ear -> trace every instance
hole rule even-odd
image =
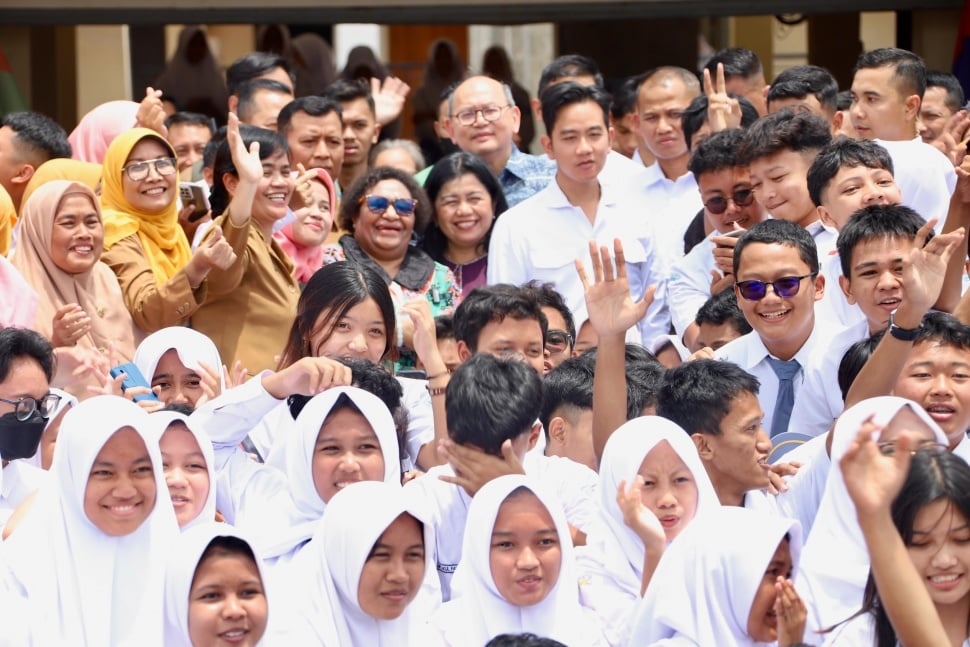
[[[441,127],[446,134],[448,138],[455,142],[458,140],[455,137],[455,132],[454,123],[450,117],[445,119],[441,125]]]
[[[474,354],[463,339],[457,342],[457,350],[460,362],[463,362],[470,358]]]
[[[24,163],[10,179],[11,183],[16,184],[21,184],[26,185],[33,176],[36,168],[33,165]]]
[[[542,427],[541,423],[537,421],[531,428],[529,432],[529,436],[528,445],[527,451],[532,450],[536,445],[538,441],[539,435],[542,431]]]
[[[551,419],[547,430],[549,434],[550,439],[561,445],[566,445],[566,421],[561,417],[558,416]]]
[[[239,181],[239,179],[235,176],[230,173],[224,173],[222,177],[222,181],[227,191],[231,197],[234,197]]]
[[[534,121],[537,123],[542,124],[541,102],[538,98],[534,98],[530,100],[530,104],[534,117]]]
[[[825,289],[825,276],[821,272],[815,277],[814,284],[815,291],[814,300],[819,301],[823,298]]]
[[[376,123],[374,133],[370,144],[377,144],[378,142],[382,126],[380,123]]]
[[[701,459],[705,461],[709,461],[713,459],[714,455],[714,449],[709,441],[708,434],[700,433],[691,434],[691,438],[696,448]]]
[[[518,106],[513,106],[510,110],[512,114],[513,124],[513,133],[518,133],[520,128],[521,120],[521,112]]]
[[[850,305],[854,305],[858,302],[851,291],[851,280],[843,275],[838,278],[840,288],[845,296],[847,301]]]
[[[550,137],[547,135],[542,135],[540,138],[540,142],[542,146],[543,150],[550,159],[555,160],[555,157]]]
[[[820,218],[823,224],[834,229],[838,230],[838,227],[834,220],[831,216],[827,209],[824,206],[820,205],[816,207],[816,208]]]
[[[611,123],[607,121],[608,130],[609,148],[612,149],[615,136],[615,130]]]
[[[919,95],[914,94],[908,96],[905,100],[904,104],[905,106],[905,113],[908,119],[915,119],[918,115],[922,101]]]
[[[836,110],[830,121],[831,125],[831,130],[833,137],[838,136],[841,132],[845,115],[844,111]]]
[[[231,95],[228,99],[228,112],[237,113],[239,99],[237,95]]]

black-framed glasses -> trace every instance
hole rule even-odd
[[[411,198],[404,198],[390,199],[382,196],[370,195],[361,197],[359,204],[365,204],[370,211],[377,215],[383,215],[389,206],[393,206],[396,213],[400,216],[410,216],[414,214],[419,200]]]
[[[918,452],[923,452],[938,453],[947,451],[948,447],[933,440],[922,440],[909,452],[914,455]],[[896,440],[876,443],[881,454],[889,456],[894,455],[896,451]]]
[[[723,196],[716,196],[709,199],[703,203],[705,207],[711,214],[720,215],[726,211],[729,205],[729,201],[734,203],[739,208],[748,207],[754,202],[754,194],[752,189],[743,189],[737,191],[732,195],[727,197]]]
[[[157,158],[159,159],[141,161],[130,164],[122,168],[122,171],[126,173],[131,181],[137,182],[146,178],[149,174],[150,168],[154,167],[155,171],[162,176],[169,176],[174,174],[177,170],[177,166],[175,158],[169,157]]]
[[[6,403],[14,406],[14,412],[18,421],[27,421],[37,410],[44,419],[48,419],[55,409],[62,398],[60,395],[49,393],[38,400],[29,396],[24,396],[17,400],[11,400],[0,398],[0,402]]]
[[[558,329],[551,329],[547,331],[546,337],[545,348],[551,355],[557,355],[567,350],[573,344],[573,338],[568,332]]]
[[[741,296],[746,299],[752,301],[757,301],[763,299],[767,293],[767,285],[771,285],[776,295],[781,298],[791,298],[798,294],[802,280],[810,277],[814,279],[817,273],[804,274],[806,275],[782,277],[773,281],[763,282],[765,281],[751,280],[743,281],[735,283]]]
[[[496,105],[491,105],[480,108],[463,110],[452,116],[462,126],[470,126],[474,124],[477,118],[477,115],[481,114],[483,120],[488,123],[491,123],[499,120],[505,110],[511,108],[511,105],[498,106]]]

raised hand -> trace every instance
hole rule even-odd
[[[908,431],[902,431],[896,440],[894,453],[886,456],[880,452],[873,434],[882,428],[872,422],[871,416],[862,425],[855,439],[839,462],[846,488],[855,505],[859,517],[871,516],[881,512],[888,514],[892,502],[900,491],[908,473],[911,457],[911,449],[917,444]]]
[[[639,323],[643,318],[652,302],[656,286],[649,286],[640,301],[634,303],[630,290],[621,240],[615,239],[614,246],[616,272],[614,277],[613,263],[608,250],[605,246],[598,249],[594,241],[590,241],[589,250],[593,271],[593,283],[589,282],[584,265],[577,259],[574,264],[583,285],[589,320],[600,337],[611,334],[621,334]]]
[[[147,87],[145,96],[140,103],[136,115],[136,126],[144,127],[152,130],[158,133],[163,137],[167,137],[167,129],[164,124],[166,116],[161,99],[162,91]]]
[[[435,375],[447,370],[446,366],[440,355],[437,344],[435,323],[429,302],[423,296],[406,302],[401,306],[400,313],[410,319],[412,328],[411,341],[414,350],[430,375]]]
[[[904,264],[902,280],[904,285],[906,299],[900,307],[901,310],[907,303],[922,314],[929,310],[938,299],[943,286],[947,264],[952,254],[964,239],[965,231],[962,227],[946,234],[937,235],[924,244],[937,220],[931,219],[917,232],[916,243],[908,259]]]
[[[803,643],[807,619],[807,608],[795,589],[792,580],[779,576],[776,581],[776,600],[774,608],[776,614],[778,638],[777,642],[778,646],[789,646]]]
[[[392,122],[402,113],[406,99],[410,92],[410,86],[398,77],[389,76],[382,82],[376,78],[371,78],[371,92],[375,105],[375,114],[377,122],[383,126]]]
[[[474,447],[455,443],[449,439],[443,439],[439,442],[438,455],[452,466],[456,476],[440,475],[440,480],[463,487],[470,496],[474,496],[482,486],[497,477],[510,474],[526,474],[520,460],[513,450],[510,439],[505,440],[501,447],[502,457],[494,456]]]
[[[641,540],[648,551],[662,551],[666,542],[666,535],[662,525],[653,512],[648,509],[642,503],[641,492],[644,486],[644,478],[638,474],[632,484],[627,488],[625,479],[619,482],[616,497],[617,503],[623,515],[623,521]]]
[[[59,307],[56,311],[52,321],[53,327],[51,342],[54,347],[64,347],[76,345],[77,341],[91,330],[91,319],[80,305],[72,303]]]
[[[301,196],[303,203],[303,207],[308,207],[312,205],[313,201],[313,192],[311,183],[313,178],[317,177],[317,173],[316,169],[312,169],[308,172],[302,163],[298,163],[297,166],[298,175],[297,176],[295,190]]]
[[[239,180],[257,185],[263,173],[262,166],[259,154],[261,145],[256,141],[252,142],[247,150],[240,133],[238,116],[234,113],[229,113],[227,127],[227,138],[233,163],[236,169]]]
[[[730,128],[739,128],[741,121],[741,112],[739,100],[730,97],[727,92],[723,64],[718,63],[716,73],[716,85],[712,83],[710,71],[705,69],[703,73],[703,79],[704,91],[708,99],[708,122],[712,133],[721,131]]]
[[[237,360],[234,364],[231,370],[223,363],[222,370],[226,387],[227,390],[243,384],[248,378],[248,371],[243,365],[241,361]],[[274,361],[279,362],[278,356]]]
[[[349,367],[338,361],[324,357],[305,357],[286,368],[262,378],[263,388],[273,397],[281,400],[291,395],[298,394],[313,396],[329,388],[340,386],[350,386],[352,382],[352,371]]]

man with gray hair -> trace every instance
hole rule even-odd
[[[449,102],[449,116],[445,126],[448,134],[460,149],[477,155],[482,158],[498,178],[510,207],[532,196],[548,184],[556,173],[556,163],[544,156],[535,156],[523,153],[514,145],[513,137],[520,127],[520,109],[514,103],[509,86],[484,76],[473,76],[462,82],[455,90]]]

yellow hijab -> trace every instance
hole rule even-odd
[[[119,241],[137,233],[157,282],[165,283],[187,264],[191,256],[189,243],[178,221],[177,203],[174,195],[170,205],[160,213],[148,213],[137,210],[125,199],[123,187],[122,171],[133,148],[144,138],[151,137],[159,141],[175,159],[176,155],[170,144],[153,131],[143,128],[133,128],[116,137],[107,150],[103,163],[101,201],[105,229],[104,246],[106,251]]]
[[[55,158],[45,162],[37,168],[25,188],[21,201],[21,208],[26,204],[30,196],[42,185],[53,180],[67,180],[79,182],[96,192],[100,181],[102,169],[100,164],[80,161],[68,158]]]
[[[16,210],[13,203],[12,199],[4,188],[0,185],[0,256],[6,256],[9,252],[12,236],[12,231],[17,218]]]

